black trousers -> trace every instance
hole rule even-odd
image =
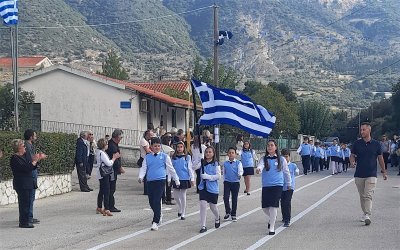
[[[148,188],[148,196],[149,204],[151,208],[153,211],[153,218],[152,222],[154,222],[158,224],[160,222],[161,212],[161,200],[162,196],[165,186],[165,180],[158,180],[154,181],[149,181],[147,182]]]
[[[325,162],[323,158],[320,158],[319,167],[320,165],[320,171],[323,171]]]
[[[117,176],[117,174],[114,169],[114,181],[110,181],[110,188],[109,201],[109,205],[110,209],[116,208],[115,207],[115,201],[114,194],[116,190]]]
[[[16,190],[18,198],[19,212],[19,224],[22,225],[27,225],[29,222],[29,214],[30,200],[32,189],[19,189],[17,190]]]
[[[282,191],[281,202],[281,208],[283,221],[289,223],[291,218],[291,203],[293,192],[293,190]]]
[[[310,155],[306,155],[301,157],[302,159],[303,170],[305,175],[307,175],[307,173],[309,170],[311,163],[311,159]]]
[[[311,172],[315,171],[314,170],[314,161],[315,157],[313,156],[311,156],[310,164]]]
[[[169,186],[167,180],[165,183],[165,187],[164,191],[162,195],[162,199],[163,203],[167,202],[171,202],[172,200],[172,188],[170,184]],[[168,179],[168,176],[166,176],[166,179]]]
[[[105,210],[110,210],[110,204],[109,206],[110,196],[110,181],[111,177],[112,176],[108,175],[99,180],[100,183],[100,187],[97,200],[97,206],[98,208],[102,208],[104,203],[104,206]]]
[[[226,214],[230,214],[232,216],[236,216],[237,207],[238,195],[240,187],[240,183],[238,182],[232,182],[224,181],[224,193],[223,197],[224,201],[225,209]],[[232,196],[232,208],[230,207],[229,198],[231,194]]]
[[[387,165],[389,161],[389,157],[390,153],[388,152],[384,152],[382,153],[383,157],[385,166],[385,169],[387,169]]]
[[[196,172],[196,187],[197,193],[199,193],[199,189],[198,188],[199,185],[201,180],[200,175],[200,169],[195,170]]]
[[[86,173],[87,175],[91,175],[93,167],[94,161],[94,155],[90,154],[88,158],[88,164],[86,168]]]
[[[87,185],[87,181],[86,170],[84,164],[80,164],[76,165],[77,172],[79,183],[80,189],[81,191],[86,190],[90,189],[89,188],[88,183]]]
[[[320,167],[320,162],[321,158],[317,157],[312,157],[313,159],[313,166],[312,171],[314,171],[318,172]]]
[[[326,161],[325,162],[325,169],[327,169],[328,171],[329,167],[329,166],[331,158],[332,157],[328,156]]]

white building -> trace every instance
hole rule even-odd
[[[113,128],[120,128],[124,130],[124,138],[121,144],[136,146],[143,133],[147,128],[148,124],[152,123],[155,128],[161,126],[168,131],[173,127],[187,129],[187,121],[191,107],[191,102],[169,96],[160,92],[129,82],[109,78],[104,76],[82,71],[59,65],[53,66],[36,71],[29,75],[22,77],[19,82],[22,89],[33,92],[35,96],[35,102],[41,104],[41,131],[67,132],[76,133],[82,130],[91,129],[97,138],[104,137],[106,133],[111,135]],[[121,108],[122,101],[125,105],[131,103],[131,108]]]

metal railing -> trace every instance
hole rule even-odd
[[[275,139],[277,142],[279,149],[287,148],[288,149],[297,149],[299,146],[300,141],[298,139],[294,139],[278,138],[280,139]],[[221,152],[225,152],[227,151],[229,147],[235,147],[236,145],[236,138],[232,136],[225,136],[220,138],[220,148]],[[266,149],[266,145],[268,140],[264,138],[250,138],[249,140],[251,144],[253,149],[257,151],[265,151]]]
[[[116,128],[91,125],[70,123],[66,122],[53,121],[41,120],[40,125],[35,122],[31,121],[30,127],[34,128],[43,132],[55,132],[75,134],[78,136],[81,131],[89,130],[92,131],[96,140],[102,138],[103,138],[107,135],[111,136],[113,132]],[[120,128],[123,130],[123,137],[120,144],[124,145],[133,146],[137,146],[140,144],[140,140],[143,135],[143,131],[127,129]]]

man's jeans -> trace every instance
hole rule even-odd
[[[36,189],[32,189],[31,194],[30,192],[30,197],[29,214],[29,221],[32,222],[33,220],[33,205],[35,198]],[[36,169],[32,171],[32,176],[35,180],[36,183],[37,181],[38,173],[37,169]]]

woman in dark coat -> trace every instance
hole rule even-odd
[[[29,222],[29,215],[30,193],[34,189],[36,185],[34,180],[32,176],[32,170],[36,169],[38,161],[47,157],[43,154],[37,154],[33,156],[31,162],[27,161],[25,155],[26,151],[24,141],[19,139],[12,140],[12,148],[14,153],[11,157],[10,162],[10,166],[12,170],[13,176],[13,187],[16,191],[18,195],[19,213],[19,227],[24,228],[31,228],[35,227]]]

